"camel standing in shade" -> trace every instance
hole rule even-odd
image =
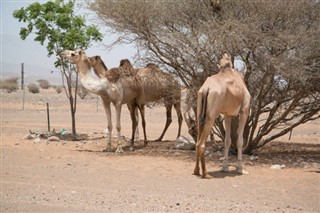
[[[216,119],[220,114],[224,114],[225,134],[225,151],[222,171],[229,171],[228,166],[228,155],[231,142],[230,134],[231,130],[231,120],[232,116],[239,116],[239,124],[237,132],[238,136],[237,143],[238,157],[237,155],[238,161],[237,172],[244,174],[249,174],[244,168],[242,160],[243,132],[248,117],[251,97],[249,92],[246,86],[242,75],[238,71],[233,70],[230,56],[225,53],[220,61],[220,70],[218,74],[208,77],[197,93],[197,119],[198,135],[196,149],[196,165],[194,171],[194,175],[200,175],[199,161],[201,161],[202,173],[202,178],[211,178],[211,176],[207,173],[205,163],[205,142]]]
[[[137,126],[138,122],[135,118],[135,109],[137,108],[140,110],[144,132],[145,133],[144,106],[144,100],[145,102],[144,93],[141,84],[140,80],[137,76],[123,77],[119,77],[119,80],[117,82],[113,82],[105,78],[95,79],[91,76],[90,72],[91,64],[89,59],[86,55],[84,51],[74,51],[66,50],[61,53],[61,56],[68,59],[76,65],[77,72],[79,73],[82,84],[89,92],[99,95],[101,97],[106,113],[108,121],[108,125],[109,135],[108,142],[107,151],[111,150],[112,123],[111,118],[111,114],[110,103],[113,103],[116,109],[116,116],[117,120],[116,124],[117,132],[119,143],[118,151],[122,151],[121,140],[121,125],[120,121],[121,111],[122,104],[128,104],[130,107],[130,113],[132,121],[132,136],[130,150],[134,150],[134,133]],[[117,68],[112,68],[110,73],[118,73]],[[144,135],[146,141],[146,133]]]
[[[179,84],[175,80],[171,75],[163,72],[159,68],[159,67],[153,64],[149,64],[144,68],[134,69],[129,60],[127,59],[121,60],[119,68],[122,68],[130,73],[137,73],[141,79],[143,88],[145,95],[145,102],[153,102],[158,101],[163,98],[163,101],[166,108],[166,123],[163,131],[159,138],[155,141],[161,141],[165,134],[172,121],[172,106],[174,107],[177,113],[178,119],[178,133],[177,137],[179,137],[181,132],[181,127],[183,118],[182,117],[180,102],[181,98],[181,93]],[[112,74],[106,74],[106,67],[103,62],[100,56],[95,56],[90,58],[92,64],[95,64],[94,69],[98,76],[107,76]]]

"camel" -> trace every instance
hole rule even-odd
[[[181,135],[182,116],[180,102],[181,97],[180,86],[170,74],[165,73],[160,70],[158,66],[150,63],[144,68],[134,69],[129,60],[128,59],[124,59],[120,61],[120,67],[126,70],[133,74],[137,73],[141,79],[143,88],[145,95],[145,102],[153,102],[158,101],[163,98],[163,101],[166,108],[166,123],[163,131],[159,138],[154,141],[162,141],[163,138],[168,128],[172,122],[172,107],[173,105],[177,113],[178,119],[178,125],[179,125],[177,138]],[[98,77],[105,73],[106,71],[102,65],[95,65],[96,70],[94,71],[97,73]],[[90,58],[92,63],[98,63],[103,64],[102,60],[99,56],[95,56]]]
[[[249,174],[244,168],[242,160],[243,132],[249,113],[249,111],[251,96],[246,86],[242,75],[238,71],[233,70],[232,66],[231,57],[226,52],[220,60],[220,69],[219,73],[207,78],[197,94],[197,122],[198,134],[196,148],[196,165],[194,171],[194,175],[200,175],[199,160],[201,161],[202,173],[202,178],[213,178],[206,172],[205,159],[205,142],[216,119],[220,114],[224,114],[225,134],[225,147],[224,160],[222,170],[226,172],[229,171],[228,166],[228,155],[231,142],[230,134],[231,128],[231,120],[232,116],[239,116],[239,124],[237,132],[238,136],[237,143],[237,148],[238,152],[237,157],[238,163],[237,168],[237,172],[241,174]]]
[[[102,99],[105,110],[107,116],[108,124],[109,137],[108,138],[108,145],[105,151],[110,151],[111,147],[112,125],[110,103],[113,103],[116,109],[116,124],[117,134],[119,142],[118,147],[116,151],[123,152],[122,148],[121,139],[121,125],[120,121],[121,111],[122,104],[128,104],[130,107],[130,114],[132,121],[132,135],[130,149],[132,152],[134,149],[134,133],[138,123],[135,118],[135,109],[137,108],[140,110],[144,132],[145,140],[146,140],[145,128],[144,111],[144,102],[145,100],[144,95],[139,78],[135,76],[131,76],[130,78],[119,78],[118,82],[113,82],[105,78],[94,79],[90,73],[91,64],[89,59],[83,50],[77,51],[66,50],[61,53],[62,57],[66,58],[76,65],[76,69],[80,76],[80,79],[84,87],[89,90],[89,92],[99,95]],[[117,73],[117,68],[112,68],[110,73]]]

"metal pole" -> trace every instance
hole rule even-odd
[[[47,101],[47,116],[48,128],[48,132],[50,132],[50,121],[49,108],[49,104]]]
[[[24,63],[21,63],[21,90],[23,90],[23,105],[22,110],[24,110],[25,100],[25,94],[24,79]]]
[[[23,105],[22,109],[24,110],[25,100],[25,88],[23,88]]]
[[[24,88],[24,63],[21,63],[21,90],[25,89]]]

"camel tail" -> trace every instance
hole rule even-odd
[[[207,105],[207,100],[209,92],[209,88],[207,91],[207,92],[202,94],[201,107],[201,111],[200,124],[202,128],[204,126],[206,121]]]

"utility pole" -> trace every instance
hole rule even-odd
[[[21,63],[21,90],[24,90],[24,63]]]

